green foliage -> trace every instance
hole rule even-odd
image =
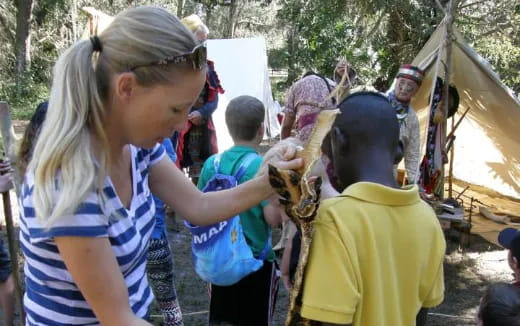
[[[356,69],[363,84],[379,83],[389,86],[399,66],[413,59],[443,18],[444,14],[433,0],[233,0],[236,10],[232,20],[230,13],[231,0],[184,0],[183,15],[197,13],[205,20],[210,30],[209,38],[221,38],[228,34],[230,20],[235,22],[234,37],[245,37],[264,36],[267,42],[269,66],[274,69],[288,69],[288,79],[278,78],[273,80],[273,91],[277,100],[283,101],[286,87],[296,78],[306,71],[312,70],[330,77],[338,58],[345,57]],[[73,35],[73,1],[78,5],[77,34],[81,34],[87,19],[80,9],[84,6],[91,6],[113,15],[129,7],[137,5],[158,5],[177,13],[177,0],[37,0],[33,11],[31,51],[32,58],[30,70],[22,79],[23,88],[15,87],[15,56],[14,45],[16,29],[16,0],[7,0],[0,3],[0,100],[6,100],[15,110],[14,118],[28,118],[39,102],[47,98],[52,68],[59,54],[71,45],[79,35]],[[456,25],[471,45],[493,66],[504,82],[518,94],[520,90],[520,8],[518,1],[502,0],[458,0]],[[439,0],[443,5],[449,1]]]
[[[7,101],[13,114],[13,119],[21,119],[25,120],[30,119],[38,104],[48,99],[49,93],[46,83],[38,82],[39,77],[37,72],[30,72],[25,75],[22,82],[24,86],[19,93],[15,80],[0,83],[0,100],[4,100]]]

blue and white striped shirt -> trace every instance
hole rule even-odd
[[[54,236],[107,237],[110,241],[111,245],[128,289],[130,306],[135,314],[140,317],[146,316],[153,297],[147,281],[145,269],[148,244],[154,225],[155,206],[148,185],[149,168],[165,155],[164,148],[158,144],[153,150],[139,149],[131,146],[133,187],[133,194],[130,209],[126,209],[121,202],[109,178],[105,182],[104,192],[106,199],[103,205],[96,191],[89,194],[73,215],[61,217],[49,228],[44,228],[36,217],[33,202],[34,175],[28,172],[21,193],[21,210],[20,241],[25,260],[24,268],[26,285],[24,304],[27,315],[27,325],[99,325],[97,318],[77,287],[67,269],[54,241]]]

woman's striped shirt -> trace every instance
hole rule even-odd
[[[36,217],[33,202],[34,176],[31,172],[26,175],[21,194],[21,212],[20,241],[25,260],[24,270],[25,274],[26,292],[24,298],[24,305],[27,315],[27,325],[58,325],[100,325],[96,317],[74,282],[63,261],[54,240],[55,236],[108,237],[128,289],[130,306],[137,316],[144,317],[148,314],[148,307],[153,298],[145,273],[146,256],[148,244],[154,225],[155,206],[148,185],[149,168],[162,159],[165,153],[162,145],[157,145],[153,150],[139,149],[130,145],[132,161],[133,195],[129,210],[123,206],[109,178],[105,181],[104,193],[106,198],[102,203],[96,190],[89,194],[73,215],[61,217],[48,228],[44,227]],[[96,269],[97,265],[90,268]]]

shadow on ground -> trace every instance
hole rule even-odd
[[[508,268],[505,251],[500,248],[490,244],[478,237],[472,236],[470,249],[461,250],[456,239],[449,239],[447,254],[445,260],[445,300],[439,307],[432,309],[428,321],[428,325],[439,326],[458,326],[475,325],[476,309],[483,292],[489,284],[500,281],[510,282],[511,278]],[[207,325],[208,295],[206,284],[198,278],[194,271],[191,258],[190,239],[190,234],[180,221],[168,221],[169,237],[174,254],[176,284],[178,295],[184,316],[185,326],[200,326]],[[285,318],[288,301],[288,293],[280,282],[275,315],[275,326],[282,325]],[[154,305],[151,311],[154,325],[161,325],[161,317]],[[20,255],[20,272],[23,280],[22,259]],[[5,238],[5,227],[0,236]],[[279,236],[279,231],[275,229],[274,236]]]

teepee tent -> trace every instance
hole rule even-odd
[[[222,85],[225,90],[224,94],[219,94],[219,104],[213,115],[213,119],[216,129],[219,152],[233,146],[233,143],[225,122],[225,109],[230,100],[241,95],[251,95],[262,101],[266,109],[266,114],[264,122],[267,137],[274,137],[280,134],[280,126],[276,117],[280,108],[273,99],[270,84],[265,40],[262,36],[254,38],[207,40],[208,59],[213,60]],[[83,11],[88,14],[88,20],[82,38],[86,40],[89,36],[100,34],[113,21],[113,17],[91,7],[84,7]]]
[[[487,62],[470,47],[453,25],[452,52],[452,62],[449,82],[457,87],[460,97],[460,104],[456,119],[469,108],[468,113],[455,132],[455,155],[453,172],[454,178],[475,185],[481,186],[511,197],[520,198],[520,101],[503,83]],[[421,88],[412,101],[412,105],[418,112],[421,124],[421,137],[424,142],[429,110],[428,105],[433,82],[438,74],[442,78],[445,74],[446,48],[442,43],[445,39],[447,25],[443,21],[426,44],[412,62],[427,72]],[[435,64],[440,54],[441,64]]]

